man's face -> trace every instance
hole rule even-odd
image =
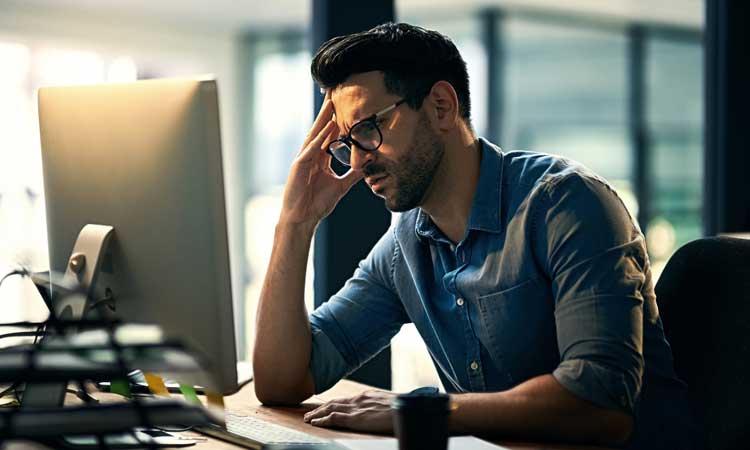
[[[414,111],[405,103],[379,118],[378,124],[383,136],[383,143],[376,151],[366,152],[352,145],[351,165],[353,169],[362,171],[368,184],[373,192],[384,199],[387,209],[397,212],[406,211],[421,205],[424,200],[445,150],[445,146],[440,136],[433,130],[427,113],[422,109]],[[400,97],[386,91],[382,72],[368,72],[353,75],[332,91],[332,99],[340,135],[345,135],[355,123],[400,100]]]

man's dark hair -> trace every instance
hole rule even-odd
[[[451,40],[440,33],[405,23],[386,23],[366,31],[333,38],[322,44],[313,58],[311,66],[312,76],[323,89],[337,87],[353,74],[374,71],[383,71],[386,90],[405,98],[412,109],[418,109],[434,84],[441,80],[449,82],[457,93],[460,115],[470,125],[470,105],[468,73],[465,62]]]

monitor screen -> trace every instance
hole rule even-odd
[[[39,116],[51,271],[64,272],[79,233],[86,224],[113,226],[114,231],[102,260],[89,305],[108,292],[115,315],[126,322],[159,324],[167,337],[177,338],[208,356],[215,379],[225,395],[237,390],[237,361],[228,247],[219,118],[216,81],[175,79],[139,81],[133,83],[41,88],[39,92]]]

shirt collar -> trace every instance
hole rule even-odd
[[[502,178],[502,160],[503,156],[500,148],[490,143],[483,138],[479,138],[480,148],[480,173],[468,223],[468,229],[499,233],[501,229],[500,214],[500,201]],[[436,239],[444,235],[434,224],[428,215],[419,208],[417,214],[415,229],[416,235]]]
[[[500,148],[479,137],[481,153],[480,176],[468,223],[468,228],[497,233],[501,232],[500,206],[502,179],[502,163],[503,155]]]

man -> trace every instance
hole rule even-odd
[[[578,164],[559,157],[527,152],[503,153],[489,142],[476,137],[471,126],[468,81],[465,63],[452,42],[441,34],[405,24],[386,24],[365,32],[332,39],[321,46],[312,63],[312,74],[326,93],[324,104],[289,173],[269,267],[258,307],[254,364],[256,394],[265,404],[295,404],[325,390],[384,348],[404,323],[413,322],[424,339],[455,409],[450,417],[451,432],[656,448],[681,448],[679,428],[685,421],[684,387],[676,378],[658,314],[643,236],[617,195],[605,181]],[[305,268],[314,229],[356,182],[363,178],[391,211],[401,213],[340,291],[308,317],[303,300]],[[373,391],[354,398],[331,401],[304,416],[313,425],[392,433],[390,405],[393,393]],[[338,177],[329,167],[332,155],[352,169]]]

